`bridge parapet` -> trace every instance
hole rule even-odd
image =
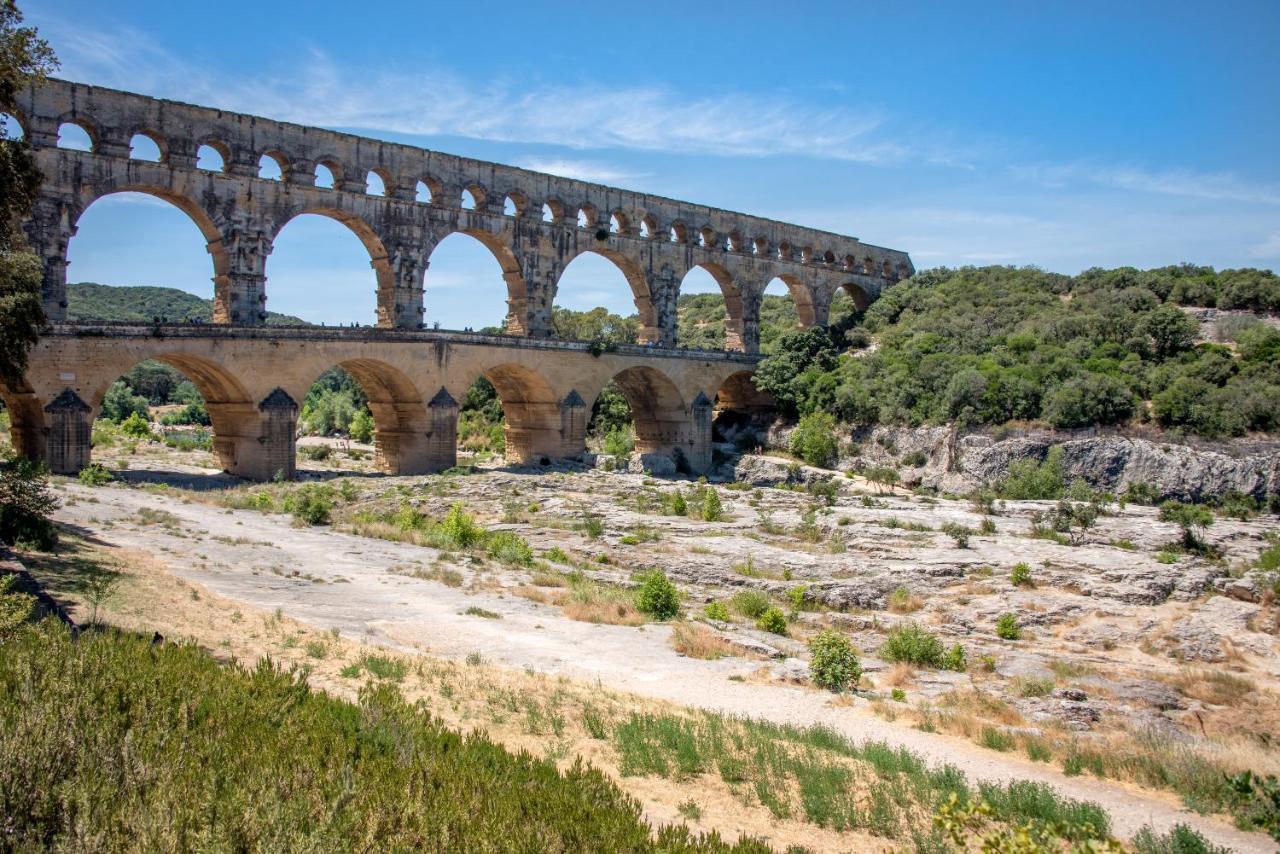
[[[384,328],[417,329],[423,325],[431,251],[447,236],[460,231],[481,241],[499,261],[508,290],[507,328],[523,336],[549,337],[552,311],[563,269],[581,253],[598,253],[619,267],[630,286],[646,343],[669,347],[675,345],[676,301],[684,275],[697,266],[712,274],[726,299],[728,346],[748,352],[757,350],[760,295],[774,277],[786,283],[803,325],[825,324],[832,294],[843,288],[863,307],[888,285],[914,272],[908,254],[842,235],[682,201],[379,140],[53,79],[21,95],[18,118],[47,179],[25,230],[45,262],[45,308],[53,320],[65,318],[67,248],[82,214],[97,199],[116,192],[145,192],[171,202],[191,217],[204,235],[213,264],[216,322],[255,325],[265,321],[268,290],[266,267],[276,237],[290,220],[307,212],[331,217],[349,226],[367,249],[377,282],[377,323]],[[89,152],[57,148],[60,127],[69,123],[84,128],[93,145]],[[131,142],[138,133],[156,142],[159,162],[131,159]],[[273,158],[281,169],[279,181],[259,175],[259,158]],[[196,166],[203,145],[223,160],[219,170]],[[321,166],[332,178],[332,187],[316,185]],[[475,206],[463,207],[464,191]]]

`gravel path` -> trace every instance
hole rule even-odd
[[[1275,852],[1276,844],[1260,834],[1242,833],[1225,823],[1186,811],[1173,796],[1144,792],[1088,777],[1068,777],[1050,766],[982,749],[960,738],[927,733],[875,717],[862,702],[852,706],[830,706],[822,694],[801,688],[733,681],[728,677],[755,672],[760,662],[732,658],[706,662],[677,655],[666,643],[668,627],[650,625],[640,629],[589,624],[565,619],[557,609],[500,593],[473,593],[391,571],[392,567],[430,563],[435,553],[419,547],[335,533],[323,528],[295,529],[285,517],[176,501],[171,497],[125,488],[92,489],[69,485],[66,493],[81,499],[57,512],[58,520],[79,526],[106,542],[153,553],[177,575],[231,599],[268,610],[279,608],[292,618],[322,629],[337,628],[347,637],[397,649],[460,657],[476,650],[495,663],[565,675],[693,707],[799,725],[824,724],[857,739],[877,739],[912,749],[934,763],[952,763],[974,780],[1032,779],[1049,783],[1069,797],[1094,801],[1109,810],[1115,834],[1128,838],[1146,823],[1164,831],[1179,822],[1193,826],[1214,842],[1242,852]],[[178,528],[135,524],[139,509],[165,510],[182,520]],[[482,619],[462,613],[472,605],[500,613],[502,620]]]

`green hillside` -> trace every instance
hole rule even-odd
[[[68,302],[67,319],[73,321],[93,321],[152,322],[157,316],[172,322],[195,321],[210,321],[212,317],[212,301],[174,288],[147,286],[112,286],[86,282],[68,284]],[[268,312],[267,323],[278,325],[306,325],[305,321],[293,316]]]

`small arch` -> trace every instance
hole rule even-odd
[[[806,245],[801,248],[800,253],[800,260],[802,264],[808,264],[812,262],[814,255],[813,247]]]
[[[639,236],[645,239],[652,239],[658,232],[658,227],[655,219],[650,215],[645,214],[640,221]]]
[[[230,151],[225,145],[214,141],[209,141],[200,145],[197,150],[196,168],[216,172],[225,172],[226,164],[230,158]]]
[[[856,269],[856,260],[853,255],[845,255],[842,261],[841,269],[848,272],[854,272]]]
[[[900,263],[896,268],[896,275],[895,279],[898,281],[909,278],[910,274],[909,268],[904,264]]]
[[[164,153],[160,138],[147,132],[140,132],[133,135],[130,142],[130,159],[154,162],[162,162]]]
[[[681,222],[677,221],[672,224],[670,231],[670,239],[672,243],[685,244],[688,242],[688,230],[686,225]]]
[[[485,198],[485,193],[483,188],[477,184],[470,184],[462,191],[461,198],[461,208],[467,210],[479,210],[483,209]]]
[[[593,205],[585,204],[579,208],[577,218],[577,224],[579,228],[590,228],[594,226],[597,220],[597,212]]]
[[[528,200],[523,194],[518,191],[511,191],[504,198],[504,215],[514,217],[523,217],[528,207]]]
[[[78,120],[65,121],[59,126],[57,144],[58,148],[91,152],[97,151],[97,137],[89,125]]]
[[[709,226],[705,226],[700,229],[699,234],[698,245],[705,249],[711,249],[715,247],[716,243],[716,233],[714,229]]]
[[[284,179],[287,169],[287,159],[281,152],[273,150],[263,153],[259,160],[259,166],[258,177],[262,179],[279,181]]]
[[[767,255],[768,245],[768,239],[762,236],[757,236],[752,242],[752,254],[759,256],[763,256]]]
[[[546,223],[559,223],[563,220],[564,214],[564,206],[558,201],[553,199],[546,202],[542,205],[542,221]]]
[[[859,312],[864,311],[868,308],[871,302],[870,296],[860,285],[855,282],[846,282],[839,287],[853,302]]]
[[[365,192],[369,195],[380,196],[386,196],[388,193],[389,179],[387,175],[379,170],[374,169],[367,172]]]
[[[866,256],[861,263],[862,271],[864,275],[874,275],[874,263],[872,257]]]
[[[728,236],[726,242],[726,247],[727,251],[736,252],[740,252],[744,250],[744,243],[741,233],[737,230],[732,230]]]
[[[17,117],[10,113],[0,112],[0,139],[19,140],[25,139],[25,129],[22,123]]]
[[[334,173],[333,168],[324,163],[317,163],[315,169],[315,185],[317,188],[330,189],[335,189],[339,184],[338,176]]]
[[[828,249],[822,255],[822,259],[825,264],[832,265],[834,264],[836,259],[834,252]]]
[[[883,262],[881,270],[881,275],[885,278],[892,278],[892,267],[889,261],[887,260]]]
[[[621,212],[614,212],[610,218],[609,230],[611,234],[619,234],[624,235],[629,232],[629,224],[626,215]]]
[[[433,204],[440,196],[441,185],[437,180],[428,176],[424,176],[415,183],[415,200],[420,203],[427,204]]]
[[[779,243],[777,253],[778,259],[784,261],[789,261],[793,260],[793,248],[789,242],[784,241]]]

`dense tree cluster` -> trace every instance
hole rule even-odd
[[[853,328],[838,336],[814,329],[788,333],[757,373],[757,381],[791,415],[826,410],[851,423],[925,423],[998,424],[1013,420],[1040,420],[1065,428],[1147,421],[1211,438],[1280,429],[1280,331],[1256,318],[1233,316],[1216,324],[1214,341],[1198,343],[1199,323],[1179,306],[1202,305],[1259,310],[1280,306],[1280,278],[1265,270],[1227,270],[1182,266],[1143,271],[1091,269],[1073,278],[1030,268],[991,267],[927,270],[888,290]],[[847,342],[871,337],[877,345],[866,352],[846,353]]]

